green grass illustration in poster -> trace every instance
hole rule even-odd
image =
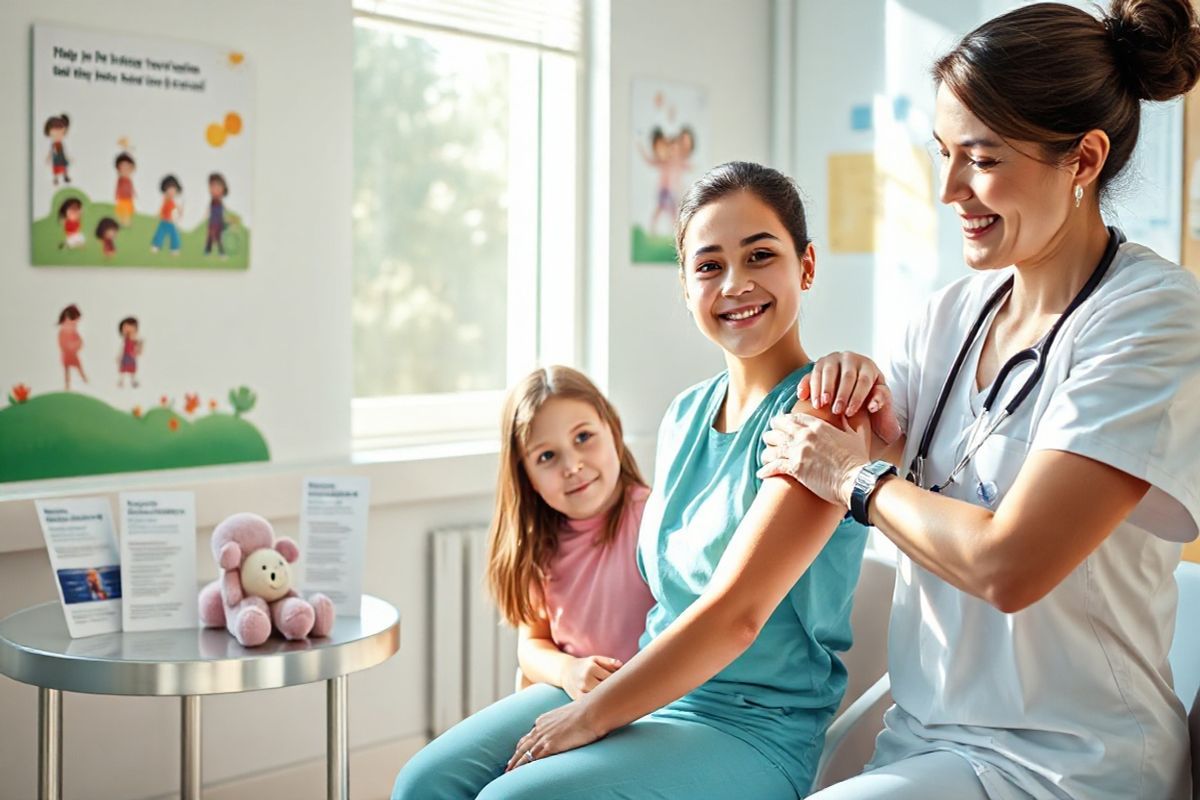
[[[83,192],[74,188],[65,188],[55,193],[48,215],[34,221],[32,228],[33,264],[104,267],[109,266],[137,266],[224,270],[245,270],[248,266],[250,230],[242,225],[235,213],[227,210],[228,224],[220,238],[227,255],[223,259],[214,247],[209,255],[204,253],[207,229],[204,222],[189,230],[180,230],[181,247],[179,253],[172,253],[167,246],[156,253],[151,252],[151,244],[158,221],[157,216],[139,213],[135,214],[129,227],[118,229],[114,237],[115,253],[105,257],[99,238],[93,235],[102,218],[115,218],[114,203],[94,202]],[[62,223],[57,218],[59,208],[70,198],[77,198],[82,204],[82,229],[85,234],[85,243],[79,248],[60,247],[65,239]]]
[[[677,260],[674,241],[671,235],[648,235],[641,225],[634,224],[632,228],[632,263],[665,263],[674,264]]]
[[[60,392],[30,397],[23,399],[10,395],[10,405],[0,410],[0,483],[95,474],[192,467],[228,463],[263,461],[270,459],[267,443],[256,427],[241,416],[248,407],[234,414],[214,412],[192,419],[166,407],[157,407],[139,415],[119,410],[95,398],[74,393]]]

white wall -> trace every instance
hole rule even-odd
[[[711,124],[709,154],[713,165],[732,160],[768,161],[770,120],[770,3],[766,0],[740,2],[661,0],[653,3],[613,0],[611,17],[612,51],[608,54],[611,98],[611,157],[607,179],[611,188],[607,327],[609,391],[629,431],[653,436],[669,401],[682,390],[724,368],[720,351],[696,330],[684,305],[676,266],[630,264],[630,217],[628,202],[632,150],[630,94],[633,77],[649,77],[702,86],[707,90]]]

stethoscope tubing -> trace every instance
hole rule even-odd
[[[1037,385],[1044,373],[1047,355],[1059,332],[1076,309],[1091,296],[1104,278],[1125,238],[1116,227],[1108,227],[1109,239],[1104,254],[1083,286],[1045,336],[1034,345],[1012,355],[999,370],[984,401],[981,414],[971,427],[965,451],[948,478],[941,484],[930,487],[931,491],[939,492],[955,480],[985,441],[1005,419],[1013,415]],[[924,482],[924,465],[951,392],[984,325],[997,305],[1007,298],[1014,284],[1014,277],[1010,276],[988,299],[964,341],[942,386],[908,473],[908,480],[921,486]],[[1033,361],[1033,369],[1002,411],[976,442],[976,437],[984,418],[989,416],[999,396],[1000,391],[1012,370],[1027,361]]]

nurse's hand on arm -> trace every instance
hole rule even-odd
[[[885,445],[892,445],[902,434],[893,406],[891,393],[878,366],[866,356],[847,351],[831,353],[817,360],[812,370],[802,378],[797,388],[798,399],[810,401],[815,409],[829,408],[834,415],[855,416],[863,407],[869,412],[873,432]]]
[[[773,611],[812,563],[838,526],[844,512],[785,477],[765,480],[746,516],[742,519],[703,594],[658,637],[617,672],[579,700],[538,717],[533,729],[519,741],[508,768],[512,769],[528,763],[527,750],[535,760],[585,745],[687,694],[726,667],[751,645]],[[870,437],[868,422],[861,416],[848,420],[849,436],[865,443]],[[818,411],[802,401],[797,406],[829,419],[836,419],[827,411]]]
[[[604,656],[575,657],[561,651],[552,639],[549,622],[544,616],[540,616],[534,623],[521,626],[519,631],[518,662],[522,673],[530,683],[544,683],[560,687],[574,700],[589,692],[621,667],[620,660]]]
[[[994,511],[920,488],[897,477],[886,478],[873,493],[868,510],[871,522],[918,564],[963,591],[982,599],[1005,613],[1015,613],[1042,598],[1078,566],[1129,515],[1148,490],[1148,483],[1105,464],[1074,453],[1052,450],[1031,451],[1008,494]],[[768,444],[760,476],[788,474],[822,497],[847,509],[855,475],[871,459],[866,449],[831,424],[810,415],[798,414],[777,417],[763,439]]]

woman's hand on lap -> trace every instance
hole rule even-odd
[[[515,750],[506,767],[506,772],[552,755],[581,747],[596,741],[605,734],[595,729],[587,718],[586,703],[576,701],[541,715],[537,719],[532,730],[519,740]]]
[[[620,668],[622,662],[618,659],[602,656],[575,657],[564,672],[561,684],[564,690],[572,700],[577,700],[584,694],[589,692]]]
[[[875,435],[887,444],[892,444],[902,433],[895,414],[890,391],[878,366],[870,358],[851,352],[835,352],[818,359],[810,372],[801,379],[796,393],[800,400],[809,400],[815,409],[829,406],[832,413],[852,416],[865,407],[869,414]]]

